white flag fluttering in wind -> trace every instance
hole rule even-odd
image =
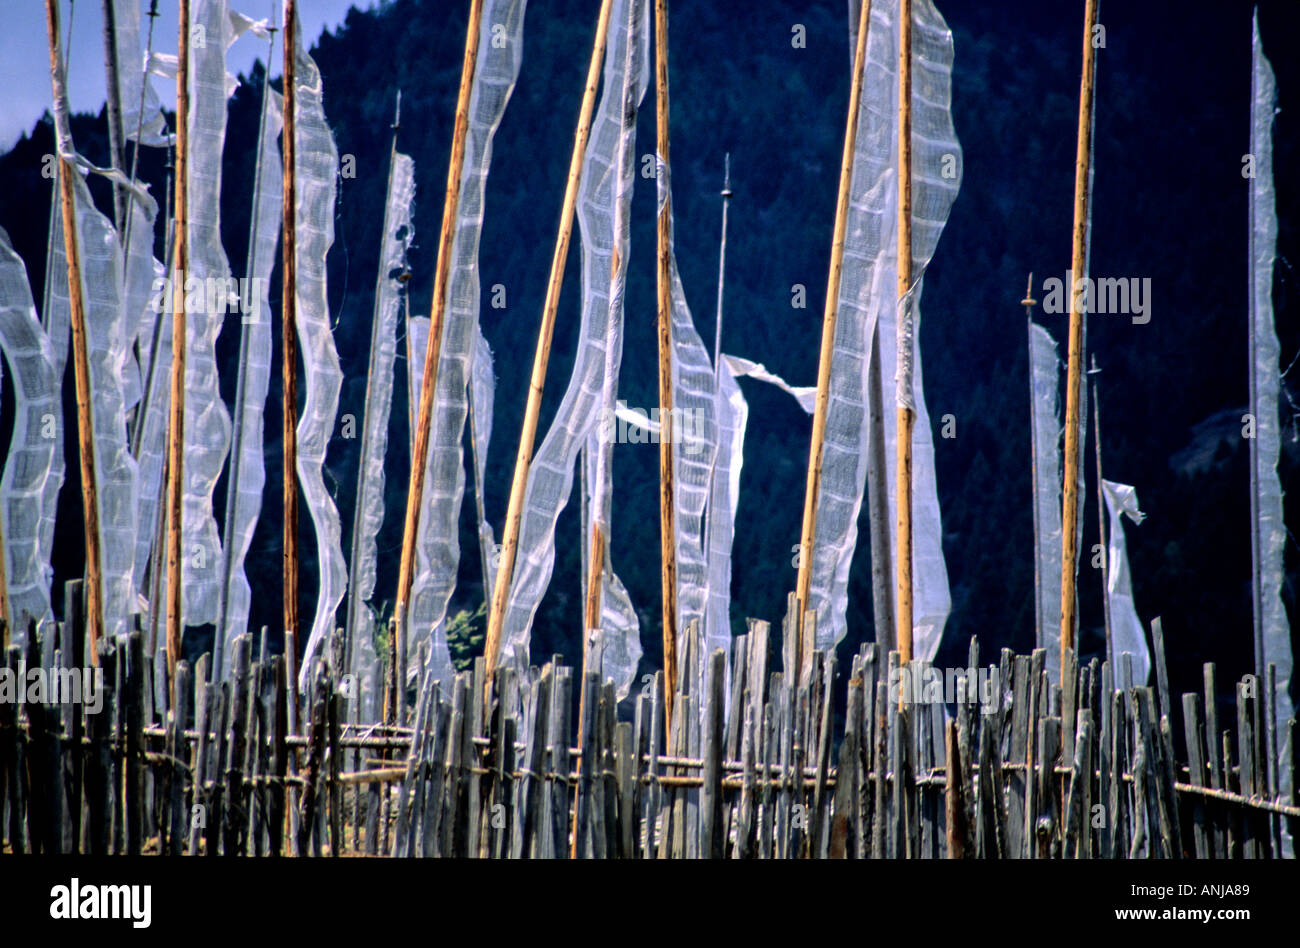
[[[481,22],[478,55],[471,92],[464,162],[436,380],[423,505],[421,509],[407,625],[411,650],[424,640],[430,643],[427,668],[436,680],[449,681],[454,673],[445,634],[446,615],[460,563],[459,520],[465,485],[463,443],[468,397],[479,334],[480,285],[477,255],[483,221],[486,183],[492,156],[492,144],[517,80],[522,57],[526,0],[487,0]],[[423,363],[424,348],[414,352],[414,359]],[[409,668],[412,675],[418,673],[413,657]]]
[[[495,556],[496,542],[493,530],[485,515],[485,469],[493,422],[496,381],[493,366],[493,355],[480,326],[476,343],[472,374],[471,432],[475,480],[477,533],[487,573],[484,577],[484,602],[490,604],[496,576]]]
[[[1150,672],[1151,662],[1142,623],[1136,611],[1131,585],[1131,577],[1121,516],[1125,515],[1138,525],[1146,518],[1139,508],[1135,487],[1102,479],[1102,485],[1109,522],[1108,549],[1106,555],[1107,596],[1109,607],[1114,657],[1118,664],[1115,674],[1116,685],[1120,687],[1137,687],[1146,684]],[[1124,660],[1122,656],[1126,653],[1132,655],[1132,682],[1124,680]]]
[[[1294,667],[1289,624],[1281,594],[1286,533],[1281,485],[1277,469],[1280,449],[1279,406],[1281,387],[1279,372],[1280,348],[1274,323],[1272,288],[1278,224],[1273,174],[1272,126],[1276,108],[1276,89],[1273,71],[1263,51],[1256,12],[1253,28],[1252,129],[1250,150],[1255,162],[1255,174],[1251,181],[1251,229],[1250,240],[1252,279],[1250,291],[1251,345],[1251,411],[1256,422],[1251,454],[1255,541],[1257,668],[1266,676],[1269,663],[1277,664],[1275,714],[1284,742],[1290,738],[1285,724],[1294,713],[1289,691]],[[1283,767],[1280,789],[1284,798],[1291,792],[1289,772]]]
[[[6,232],[0,228],[0,347],[13,373],[14,424],[0,479],[0,535],[3,539],[5,559],[0,564],[5,573],[9,604],[10,640],[23,645],[29,618],[41,621],[52,618],[50,591],[54,509],[61,477],[55,479],[53,468],[55,437],[47,437],[50,427],[58,435],[60,388],[56,383],[49,340],[38,322],[26,271]]]
[[[264,444],[264,416],[269,389],[273,351],[272,315],[269,305],[269,283],[276,260],[276,250],[283,219],[282,158],[277,141],[283,128],[283,107],[280,95],[267,89],[259,163],[260,177],[255,183],[254,252],[245,305],[250,311],[242,316],[242,403],[235,406],[230,478],[234,489],[228,494],[226,549],[229,565],[227,582],[223,654],[230,654],[232,639],[246,631],[252,595],[244,565],[259,517],[265,483]]]
[[[795,387],[766,369],[764,365],[740,357],[723,354],[721,361],[715,405],[718,442],[716,463],[708,506],[708,619],[706,625],[706,652],[721,647],[730,655],[730,621],[732,557],[744,443],[749,411],[747,402],[737,383],[737,379],[747,377],[770,384],[792,396],[806,413],[812,414],[816,395],[815,386]]]
[[[1051,682],[1059,683],[1060,590],[1062,538],[1061,473],[1061,450],[1062,427],[1059,410],[1060,363],[1056,343],[1046,329],[1030,321],[1028,325],[1030,374],[1033,505],[1036,569],[1036,646],[1045,649],[1047,671]]]
[[[117,82],[119,90],[123,131],[127,140],[150,146],[165,147],[174,139],[174,135],[168,133],[159,98],[153,87],[146,69],[147,65],[141,43],[140,0],[111,0],[117,60]]]
[[[615,410],[622,357],[622,327],[630,237],[630,200],[634,175],[635,113],[648,85],[648,5],[632,0],[622,12],[627,18],[628,39],[621,48],[621,62],[606,61],[606,88],[612,91],[602,99],[599,117],[599,147],[588,150],[586,170],[601,172],[599,181],[584,179],[584,200],[579,211],[585,261],[595,272],[584,271],[584,286],[599,287],[600,267],[608,261],[608,305],[612,325],[617,320],[617,330],[610,333],[604,353],[605,363],[600,395],[600,418],[609,419]],[[602,680],[612,677],[620,701],[628,694],[642,654],[639,620],[625,587],[612,567],[613,439],[607,424],[590,431],[584,459],[589,466],[585,483],[590,493],[584,504],[592,522],[600,528],[605,539],[601,576],[599,649],[596,656]],[[592,543],[591,526],[584,521],[582,539],[584,592]],[[626,107],[619,116],[618,90]],[[598,306],[602,299],[597,295],[591,299]]]
[[[225,0],[197,0],[193,9],[193,26],[206,32],[205,43],[191,43],[188,179],[188,271],[171,277],[185,282],[186,300],[183,529],[182,550],[184,625],[195,625],[219,621],[222,564],[221,539],[213,508],[213,494],[230,449],[231,421],[220,391],[214,346],[229,312],[238,309],[238,296],[221,239],[220,201],[227,114],[225,83],[227,49],[235,38]]]
[[[324,463],[328,442],[333,432],[342,380],[342,374],[332,333],[327,292],[326,258],[334,237],[334,216],[339,156],[323,111],[321,75],[312,57],[299,45],[296,51],[296,229],[297,273],[296,296],[297,335],[305,374],[305,401],[297,428],[297,471],[305,504],[314,524],[319,565],[319,588],[315,614],[300,668],[299,683],[304,689],[311,680],[313,658],[324,648],[335,628],[336,611],[346,591],[347,573],[341,546],[341,526],[338,511],[324,481]]]
[[[363,424],[351,567],[352,627],[352,670],[361,688],[363,720],[372,721],[377,707],[371,690],[377,659],[372,638],[373,618],[366,604],[373,594],[377,573],[377,539],[384,517],[384,469],[393,393],[398,317],[402,302],[402,274],[406,271],[408,249],[413,239],[414,161],[408,156],[394,151],[384,215],[385,227],[380,251]]]
[[[873,407],[882,415],[886,486],[891,535],[895,525],[895,396],[897,293],[897,126],[898,0],[876,0],[872,3],[835,340],[813,558],[809,606],[817,611],[816,648],[830,650],[846,633],[847,590],[865,484],[870,433],[868,376],[873,344],[879,346],[883,404]],[[913,7],[913,161],[912,239],[914,319],[911,398],[916,410],[913,455],[914,656],[928,660],[937,650],[951,605],[943,554],[931,427],[923,393],[916,301],[921,297],[922,275],[934,252],[961,180],[961,151],[951,119],[952,35],[931,0],[917,0]],[[891,542],[889,575],[893,574],[895,543]],[[851,3],[851,21],[857,23],[856,4]]]
[[[615,0],[608,25],[603,89],[585,155],[577,210],[582,239],[582,317],[574,369],[554,420],[534,458],[529,474],[520,527],[519,543],[504,622],[502,654],[521,667],[528,663],[530,626],[554,570],[556,523],[572,492],[575,466],[580,450],[594,434],[598,442],[608,442],[612,436],[611,412],[622,348],[623,316],[622,302],[628,252],[628,212],[634,181],[632,157],[636,115],[648,82],[648,4],[643,0]],[[614,677],[622,694],[626,692],[639,653],[639,632],[626,593],[612,572],[607,554],[603,572],[601,608],[605,639],[602,660],[605,675]],[[608,530],[609,469],[598,460],[590,471],[596,521]],[[607,445],[595,444],[597,454]]]
[[[737,382],[736,364],[745,361],[723,356],[718,374],[715,414],[718,436],[716,462],[708,501],[708,614],[706,624],[705,653],[722,648],[730,660],[731,627],[730,618],[732,554],[743,454],[744,439],[750,410]]]
[[[99,513],[99,532],[104,629],[107,636],[125,635],[138,608],[133,581],[137,466],[127,444],[125,392],[135,366],[130,351],[139,317],[127,313],[127,300],[140,295],[135,291],[143,280],[146,298],[152,262],[145,249],[151,244],[156,204],[144,188],[133,184],[118,172],[99,170],[75,152],[72,139],[65,78],[61,67],[53,74],[53,114],[59,156],[71,164],[76,242],[80,254],[91,402],[91,422]],[[109,220],[96,209],[82,174],[83,170],[100,173],[126,189],[133,228],[131,253],[127,255],[129,279],[125,277],[120,236]],[[52,284],[52,309],[67,307],[67,261],[60,245],[51,265],[63,269],[62,298],[58,298],[59,284]],[[67,323],[67,316],[51,313],[47,325],[52,339]],[[62,341],[54,350],[56,377],[67,348]],[[138,262],[149,259],[149,273],[141,274]]]
[[[192,44],[190,87],[190,272],[181,277],[214,278],[212,301],[202,282],[186,288],[188,298],[185,432],[186,441],[183,558],[185,622],[219,622],[223,554],[211,497],[229,449],[231,420],[219,392],[213,348],[230,304],[238,299],[233,285],[214,282],[231,276],[220,235],[219,202],[227,101],[237,86],[225,69],[227,49],[248,29],[266,37],[263,26],[227,9],[225,2],[201,0],[193,5],[192,26],[205,42]],[[146,232],[132,226],[132,273],[151,271],[155,281],[150,305],[137,326],[142,396],[131,449],[139,466],[138,521],[133,566],[135,587],[148,599],[154,590],[145,588],[151,553],[162,559],[164,549],[153,549],[160,532],[164,461],[169,413],[173,322],[171,293],[160,281],[170,270],[152,259],[153,221]],[[159,107],[145,74],[146,118]],[[174,83],[177,57],[153,53],[170,64],[165,70]],[[165,596],[154,605],[157,622],[165,625]],[[222,308],[217,312],[207,311],[212,302]],[[159,641],[157,655],[162,656],[165,642]],[[167,144],[166,138],[145,144]],[[133,85],[137,98],[141,86]]]

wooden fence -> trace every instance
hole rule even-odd
[[[1049,681],[1042,649],[1024,657],[1005,650],[985,662],[972,640],[966,669],[932,669],[864,644],[844,676],[833,655],[813,654],[795,682],[769,666],[772,651],[792,665],[794,624],[788,616],[777,640],[763,621],[735,640],[730,669],[721,650],[705,656],[694,628],[685,637],[672,725],[664,735],[662,675],[646,676],[623,703],[595,670],[577,672],[556,660],[522,670],[503,665],[487,683],[482,659],[447,683],[418,679],[409,703],[389,694],[387,724],[359,724],[354,682],[342,675],[342,635],[312,671],[309,692],[296,696],[282,655],[254,654],[250,635],[235,640],[227,681],[209,682],[209,657],[178,665],[161,708],[154,702],[154,667],[141,632],[100,646],[98,696],[68,694],[74,670],[83,668],[83,623],[73,620],[36,629],[4,655],[9,682],[47,682],[40,700],[0,700],[0,837],[5,853],[47,852],[535,858],[1264,858],[1287,855],[1300,823],[1293,754],[1297,721],[1273,721],[1272,684],[1247,676],[1236,688],[1235,721],[1220,707],[1214,664],[1205,665],[1205,691],[1172,703],[1156,624],[1155,687],[1111,688],[1108,666],[1067,657],[1061,686]]]

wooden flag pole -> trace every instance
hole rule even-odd
[[[664,682],[665,734],[671,730],[673,702],[678,676],[676,646],[677,607],[675,498],[671,418],[673,400],[671,334],[671,201],[667,182],[660,177],[657,228],[657,324],[660,433],[660,503],[662,630]],[[669,161],[669,129],[667,0],[655,0],[656,106],[658,176],[666,175]]]
[[[796,592],[800,631],[796,644],[795,669],[802,669],[805,649],[804,616],[808,610],[816,519],[829,399],[829,389],[848,214],[871,9],[871,0],[862,0],[859,18],[849,105],[844,140],[823,322],[819,362],[817,391],[814,411],[801,535]]]
[[[86,555],[87,625],[89,654],[93,663],[98,664],[97,645],[102,634],[103,610],[99,517],[86,326],[76,223],[73,177],[77,172],[65,157],[61,157],[59,176],[60,198],[65,248],[77,409],[79,449]],[[66,96],[62,56],[60,50],[57,0],[45,0],[51,74],[54,94],[58,99]],[[67,129],[60,129],[60,138],[71,132]]]
[[[904,349],[913,345],[910,314],[911,304],[907,299],[912,283],[911,210],[911,60],[912,0],[899,0],[898,199],[897,289],[900,306],[897,316],[898,342],[895,358],[901,363],[911,357]],[[896,636],[901,663],[909,662],[912,656],[913,612],[912,551],[912,447],[915,412],[901,401],[897,408],[896,443],[897,554],[896,561]],[[910,371],[902,382],[910,386]]]
[[[611,0],[602,0],[574,141],[558,233],[553,255],[513,477],[485,644],[486,672],[485,681],[490,682],[498,660],[505,612],[508,604],[527,481],[539,419],[542,395],[572,227],[584,155],[590,130],[612,4]],[[428,384],[428,368],[424,383]]]
[[[429,332],[426,350],[419,405],[410,469],[394,616],[396,620],[396,649],[399,660],[405,655],[406,635],[406,610],[413,581],[415,550],[424,492],[425,477],[450,271],[452,245],[456,227],[469,119],[469,104],[478,50],[484,0],[471,0],[457,102],[435,273]]]
[[[180,656],[182,620],[182,543],[184,464],[184,417],[187,321],[184,287],[188,248],[188,190],[187,186],[189,93],[188,89],[190,12],[189,0],[179,0],[174,226],[173,253],[173,329],[168,457],[167,620],[166,648],[169,680],[174,680],[175,666]]]
[[[297,465],[297,355],[296,310],[296,53],[297,38],[296,0],[285,0],[283,44],[282,211],[282,429],[283,451],[282,489],[283,503],[283,613],[286,648],[291,642],[296,649],[298,639],[298,518]],[[289,701],[294,702],[298,691],[296,682],[289,681]]]
[[[1062,538],[1061,625],[1060,631],[1061,667],[1066,668],[1065,652],[1073,647],[1076,618],[1076,581],[1077,559],[1076,541],[1078,518],[1079,423],[1082,393],[1083,323],[1084,315],[1080,299],[1087,246],[1087,229],[1089,200],[1089,177],[1092,147],[1092,123],[1095,70],[1095,50],[1093,44],[1093,29],[1097,21],[1098,0],[1086,0],[1083,43],[1083,60],[1078,121],[1072,245],[1072,282],[1070,307],[1064,443]]]
[[[585,617],[584,630],[589,632],[600,627],[601,619],[601,595],[605,546],[605,537],[599,523],[593,522],[586,599],[584,613]]]

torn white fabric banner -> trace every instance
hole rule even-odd
[[[705,625],[705,653],[721,648],[731,657],[731,619],[730,615],[733,542],[745,437],[749,408],[736,379],[735,362],[744,362],[724,355],[718,377],[715,413],[718,436],[716,465],[713,476],[708,505],[708,619]]]
[[[436,380],[423,504],[420,515],[407,627],[411,654],[421,642],[429,642],[427,670],[435,680],[449,681],[454,673],[446,640],[447,611],[456,581],[460,560],[459,521],[465,486],[463,446],[468,394],[479,333],[480,286],[478,251],[484,216],[486,184],[492,157],[492,143],[513,92],[522,60],[526,0],[486,0],[482,21],[478,54],[470,96],[465,155]],[[413,676],[420,672],[413,660],[408,667]]]
[[[273,354],[273,330],[268,291],[283,219],[282,158],[277,141],[283,128],[283,99],[272,90],[266,90],[265,111],[261,118],[259,172],[253,184],[253,246],[248,257],[247,296],[241,308],[248,310],[241,318],[241,354],[233,427],[223,554],[226,558],[225,576],[224,642],[220,653],[228,656],[234,638],[247,630],[252,591],[244,567],[262,507],[263,490],[265,485],[264,426]],[[217,663],[224,675],[225,661]]]
[[[1031,412],[1032,476],[1035,555],[1036,646],[1046,650],[1046,671],[1052,683],[1059,683],[1060,590],[1062,541],[1061,536],[1061,443],[1062,431],[1059,407],[1060,362],[1056,343],[1046,329],[1029,320],[1028,324]]]
[[[131,338],[127,336],[124,294],[123,258],[119,236],[110,221],[96,209],[80,170],[72,172],[75,236],[81,263],[95,466],[99,506],[99,532],[104,631],[106,636],[125,636],[139,607],[133,585],[133,558],[136,530],[135,510],[137,466],[128,448],[123,381],[129,374]],[[52,71],[54,125],[59,155],[77,169],[95,169],[76,153],[72,139],[65,76],[61,66]],[[143,188],[133,187],[119,175],[111,176],[127,186],[134,218],[133,229],[142,235],[151,235],[156,205]],[[66,257],[61,261],[66,271]]]
[[[685,296],[675,256],[670,165],[657,155],[658,208],[667,215],[667,241],[669,258],[671,311],[669,329],[672,352],[672,440],[675,539],[677,576],[677,654],[692,656],[694,667],[682,670],[693,677],[689,693],[699,696],[703,691],[709,651],[713,645],[688,651],[687,638],[691,621],[699,621],[704,643],[714,642],[707,627],[708,567],[704,545],[704,514],[718,442],[715,408],[716,383],[711,359],[696,329]],[[696,708],[704,715],[704,701],[700,701]]]
[[[38,321],[25,267],[4,230],[0,228],[0,347],[12,373],[13,428],[0,479],[0,535],[3,539],[5,580],[9,601],[9,614],[2,617],[9,623],[11,642],[24,645],[29,620],[52,619],[50,591],[54,509],[59,485],[52,469],[58,426],[60,389],[55,380],[52,354],[48,339]]]
[[[494,416],[495,381],[492,352],[482,333],[480,326],[476,343],[472,374],[471,412],[472,420],[471,435],[476,477],[475,481],[477,532],[486,571],[484,579],[484,602],[490,604],[496,576],[496,542],[494,533],[485,513],[485,469]]]
[[[574,369],[552,424],[534,458],[529,475],[521,521],[519,541],[504,624],[502,653],[522,668],[528,664],[530,627],[554,569],[556,523],[573,490],[574,470],[581,449],[597,430],[603,411],[610,411],[622,349],[623,313],[622,305],[628,242],[628,209],[634,182],[632,145],[637,112],[648,85],[648,5],[642,0],[615,0],[608,25],[603,89],[584,158],[577,210],[582,240],[582,314]],[[605,628],[602,665],[624,695],[639,652],[639,632],[630,602],[613,572],[608,554],[602,572],[601,620]],[[590,473],[596,519],[608,530],[607,493],[611,468],[599,460]],[[598,439],[607,442],[608,423],[600,423]],[[597,443],[595,455],[607,447]]]
[[[363,686],[373,680],[377,659],[372,634],[374,623],[368,602],[373,594],[378,570],[377,540],[384,516],[384,468],[393,395],[398,316],[401,309],[408,250],[414,235],[412,221],[415,187],[413,159],[393,149],[375,295],[360,450],[358,484],[353,525],[348,631],[351,636],[351,672]]]
[[[1152,666],[1142,623],[1137,613],[1131,586],[1131,576],[1121,515],[1125,515],[1138,525],[1146,518],[1139,506],[1135,487],[1103,479],[1102,484],[1108,517],[1109,531],[1106,565],[1107,588],[1114,654],[1122,670],[1125,653],[1132,655],[1132,682],[1123,681],[1121,670],[1116,673],[1116,687],[1139,687],[1146,684]]]
[[[326,257],[334,239],[334,217],[338,167],[338,153],[323,111],[321,75],[315,62],[299,43],[296,56],[296,181],[297,273],[296,296],[297,333],[305,380],[305,400],[297,428],[298,451],[297,470],[302,496],[315,528],[319,582],[316,608],[300,668],[299,683],[304,688],[311,679],[313,659],[334,632],[336,613],[346,591],[347,575],[342,549],[340,516],[324,480],[325,457],[337,413],[342,374],[332,333],[327,290]]]
[[[881,379],[896,378],[897,264],[896,260],[898,0],[872,2],[853,174],[832,364],[820,494],[818,501],[809,606],[817,610],[816,648],[829,651],[846,633],[847,589],[865,486],[869,440],[867,383],[873,343],[878,344]],[[911,399],[916,409],[913,455],[913,506],[914,656],[929,660],[937,650],[951,605],[942,547],[941,521],[935,479],[933,438],[924,395],[919,345],[922,275],[934,252],[962,179],[962,159],[951,116],[952,33],[930,0],[918,0],[913,6],[913,182],[912,255],[914,272]],[[882,415],[885,484],[891,533],[895,520],[895,386],[886,382],[877,410]],[[890,576],[896,544],[890,543]],[[857,5],[851,5],[851,19],[856,22]]]
[[[1251,181],[1250,239],[1251,407],[1255,422],[1255,437],[1251,442],[1254,573],[1255,577],[1256,672],[1267,677],[1269,665],[1276,664],[1276,693],[1274,709],[1282,737],[1279,742],[1280,760],[1292,759],[1285,746],[1291,732],[1283,724],[1295,714],[1289,691],[1294,668],[1289,622],[1281,594],[1284,577],[1285,526],[1282,491],[1278,468],[1280,450],[1279,403],[1281,384],[1279,372],[1281,351],[1275,327],[1272,295],[1278,226],[1276,193],[1274,188],[1272,127],[1276,110],[1276,86],[1273,71],[1263,50],[1256,11],[1252,43],[1252,115],[1251,152],[1255,161],[1255,174]],[[1278,786],[1284,799],[1291,793],[1291,774],[1284,766]],[[1287,848],[1293,844],[1289,837],[1283,840]]]
[[[220,200],[227,115],[227,104],[222,85],[226,69],[226,50],[232,40],[226,0],[196,0],[192,12],[194,28],[206,30],[209,41],[202,45],[191,44],[188,185],[188,271],[182,275],[172,274],[172,280],[184,278],[186,302],[183,513],[182,518],[183,624],[217,623],[221,590],[221,540],[212,497],[230,448],[231,418],[220,393],[215,347],[228,312],[238,310],[238,298],[221,238]],[[211,295],[196,288],[211,286],[226,289]]]
[[[173,141],[174,135],[168,133],[159,98],[150,81],[141,44],[140,0],[111,0],[117,60],[117,81],[120,93],[122,128],[127,140],[137,141],[146,146],[165,147]]]
[[[740,357],[723,354],[723,361],[735,378],[748,377],[771,384],[794,397],[804,411],[811,415],[815,409],[816,386],[792,386],[779,376],[772,373],[763,365]]]

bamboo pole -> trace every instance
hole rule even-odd
[[[801,537],[796,593],[798,604],[799,633],[796,646],[795,669],[802,669],[805,644],[804,616],[808,608],[816,521],[829,399],[829,389],[848,214],[871,9],[871,0],[862,0],[859,18],[848,113],[845,130],[821,340],[816,398],[813,419]]]
[[[908,350],[913,344],[910,294],[912,277],[911,216],[911,150],[911,60],[912,0],[899,0],[898,197],[897,290],[900,305],[897,320],[896,358],[900,364],[910,364],[911,354]],[[896,427],[896,491],[897,513],[896,603],[896,636],[901,663],[908,663],[912,657],[913,609],[912,555],[912,445],[915,413],[911,406],[911,375],[909,371],[901,378]]]
[[[1092,149],[1095,66],[1095,52],[1092,35],[1098,12],[1098,0],[1086,0],[1076,158],[1072,245],[1072,279],[1069,330],[1064,448],[1061,609],[1060,645],[1063,669],[1066,650],[1073,647],[1076,618],[1076,581],[1077,559],[1076,540],[1079,502],[1077,482],[1080,449],[1079,432],[1083,346],[1083,312],[1080,298],[1087,246],[1087,228],[1089,201],[1089,175]]]
[[[296,649],[298,626],[298,527],[297,458],[297,348],[296,325],[296,47],[297,43],[296,0],[285,0],[283,46],[283,105],[282,158],[283,163],[282,248],[282,339],[283,539],[282,554],[283,612],[286,648],[291,642]],[[297,693],[297,684],[291,680],[288,691],[291,703]]]
[[[601,619],[601,595],[604,557],[605,551],[605,537],[599,523],[594,521],[593,517],[586,597],[584,630],[588,633],[600,627]]]
[[[61,156],[59,164],[59,188],[65,248],[77,410],[80,470],[82,493],[86,555],[87,624],[89,653],[91,662],[98,665],[97,645],[102,633],[103,611],[99,517],[87,337],[74,201],[73,168],[67,158]],[[59,39],[58,0],[46,0],[46,16],[53,92],[56,99],[66,99],[66,87]],[[70,129],[60,128],[59,137],[70,139]]]
[[[587,139],[589,134],[612,4],[611,0],[602,0],[574,141],[558,232],[551,265],[513,477],[485,644],[486,681],[490,682],[498,660],[503,622],[510,591],[527,481],[539,417],[543,388],[567,255]]]
[[[174,679],[175,666],[180,656],[182,631],[182,564],[184,453],[184,419],[187,319],[184,288],[188,249],[188,154],[190,7],[189,0],[179,0],[174,226],[173,251],[173,323],[170,409],[167,466],[167,620],[166,651],[169,681]]]
[[[1110,569],[1107,533],[1107,518],[1102,481],[1102,460],[1099,405],[1099,377],[1101,370],[1097,368],[1095,354],[1088,375],[1092,376],[1092,387],[1097,501],[1099,538],[1102,552],[1102,593],[1106,654],[1112,671],[1115,667],[1115,656],[1113,652],[1113,636],[1108,589]]]
[[[664,663],[664,692],[665,734],[671,730],[674,696],[677,680],[677,646],[676,639],[677,605],[675,500],[671,416],[673,401],[671,335],[671,196],[665,179],[669,161],[669,122],[667,0],[655,0],[656,100],[659,206],[657,224],[657,268],[656,272],[659,412],[660,420],[660,504],[662,631]]]
[[[426,468],[451,263],[452,244],[456,228],[469,118],[469,104],[479,44],[483,0],[471,0],[455,116],[435,274],[430,322],[408,487],[394,616],[396,620],[396,650],[399,657],[405,655],[406,635],[406,610],[413,581],[415,549],[423,499]]]

